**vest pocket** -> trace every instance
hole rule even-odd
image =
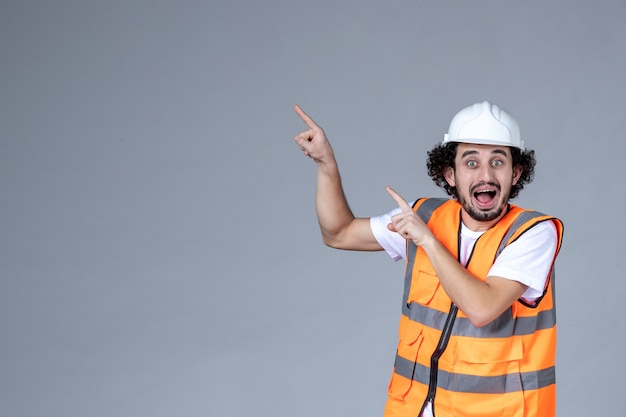
[[[418,270],[419,271],[413,272],[411,285],[408,302],[414,301],[424,305],[429,305],[433,299],[440,285],[439,280],[437,276],[424,271]]]
[[[400,339],[394,369],[388,390],[389,396],[397,400],[404,400],[409,393],[414,383],[413,377],[415,370],[420,348],[424,339],[423,334],[423,326],[416,322],[412,321],[403,316],[400,325]]]
[[[472,398],[471,402],[481,407],[476,409],[476,415],[484,416],[522,417],[524,413],[524,393],[521,380],[520,363],[523,358],[523,347],[521,339],[516,338],[481,339],[480,338],[460,338],[457,349],[457,362],[454,370],[455,378],[453,391],[467,393]],[[456,412],[469,411],[473,406],[466,403],[459,403],[455,401],[454,408]]]
[[[494,364],[503,362],[517,361],[523,359],[523,348],[521,340],[515,337],[507,338],[490,339],[486,338],[482,339],[474,338],[459,338],[458,345],[458,357],[461,361],[474,364]]]

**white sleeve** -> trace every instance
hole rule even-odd
[[[529,286],[521,298],[528,300],[535,300],[543,294],[547,278],[550,272],[557,246],[557,238],[556,227],[552,221],[543,221],[524,233],[514,242],[507,246],[497,258],[487,276],[496,276],[517,281]]]
[[[370,227],[375,237],[378,242],[392,259],[395,261],[405,258],[406,254],[406,239],[399,235],[398,233],[390,231],[387,226],[391,221],[391,217],[401,211],[400,207],[382,215],[370,218]]]

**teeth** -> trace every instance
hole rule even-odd
[[[494,191],[487,190],[484,190],[480,191],[476,191],[474,194],[474,196],[478,196],[482,194],[487,194],[492,197],[495,196],[496,192]]]

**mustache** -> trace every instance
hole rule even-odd
[[[501,186],[498,184],[500,183],[492,182],[482,182],[473,186],[470,190],[472,194],[477,190],[475,189],[486,186],[490,186],[494,188],[499,192],[501,191]]]

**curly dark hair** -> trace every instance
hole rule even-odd
[[[427,166],[428,174],[436,185],[443,188],[448,195],[458,199],[456,187],[451,187],[446,180],[444,174],[447,167],[455,168],[455,159],[458,143],[451,142],[449,143],[436,145],[428,154]],[[514,147],[510,147],[512,156],[513,166],[515,167],[519,166],[522,170],[521,176],[516,184],[512,186],[510,197],[511,200],[516,197],[526,184],[532,183],[534,176],[534,170],[536,163],[535,154],[534,150],[523,150]]]

